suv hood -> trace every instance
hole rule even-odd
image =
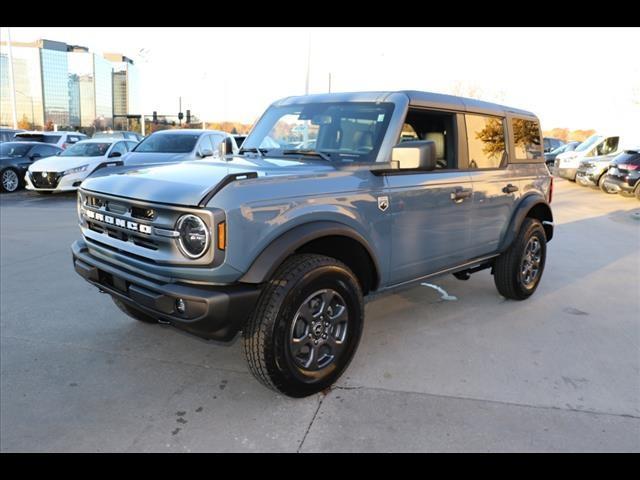
[[[296,160],[277,158],[255,158],[235,157],[231,160],[201,160],[147,167],[123,167],[100,169],[83,182],[82,188],[86,190],[145,201],[188,206],[197,206],[209,191],[218,185],[227,175],[254,172],[260,177],[290,175],[310,175],[334,171],[335,167],[329,164],[310,161],[301,162]]]

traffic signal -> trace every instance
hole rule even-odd
[[[157,112],[155,111],[153,111],[153,123],[156,124],[158,123],[158,119]]]
[[[179,120],[181,121],[184,117],[183,113],[181,112],[179,112],[178,117]]]
[[[189,124],[191,123],[191,114],[189,109],[187,109],[186,112],[186,123]]]

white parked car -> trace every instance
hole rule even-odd
[[[575,148],[575,150],[561,153],[556,157],[554,164],[555,170],[554,174],[575,182],[578,168],[579,168],[581,161],[589,159],[593,157],[605,157],[612,159],[617,155],[623,151],[624,142],[620,135],[602,135],[596,134],[591,136]]]
[[[63,149],[65,149],[78,142],[89,138],[88,136],[79,132],[57,131],[22,131],[15,134],[14,141],[30,141],[46,143],[58,146]]]
[[[131,150],[138,142],[133,141],[108,138],[98,139],[81,140],[58,155],[39,160],[30,165],[25,176],[25,189],[41,192],[59,192],[76,190],[83,180],[97,169],[112,166],[123,165],[121,157]]]

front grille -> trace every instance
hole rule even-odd
[[[215,213],[205,209],[197,209],[163,205],[90,192],[79,189],[80,213],[80,225],[86,240],[130,256],[138,260],[142,259],[159,264],[175,264],[201,266],[221,263],[225,255],[215,255],[215,245],[210,246],[209,251],[203,257],[196,260],[188,259],[180,250],[175,229],[179,218],[186,213],[196,214],[203,219],[212,232],[215,225],[224,219],[224,213],[220,211]]]
[[[62,175],[56,172],[31,172],[30,177],[31,181],[36,188],[56,188],[59,182]]]

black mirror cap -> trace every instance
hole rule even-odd
[[[398,168],[401,170],[421,170],[430,171],[436,169],[436,147],[435,142],[423,140],[401,142],[392,149],[392,162],[398,162]]]
[[[113,152],[108,156],[111,158],[116,157],[120,157],[122,156],[121,152]]]

